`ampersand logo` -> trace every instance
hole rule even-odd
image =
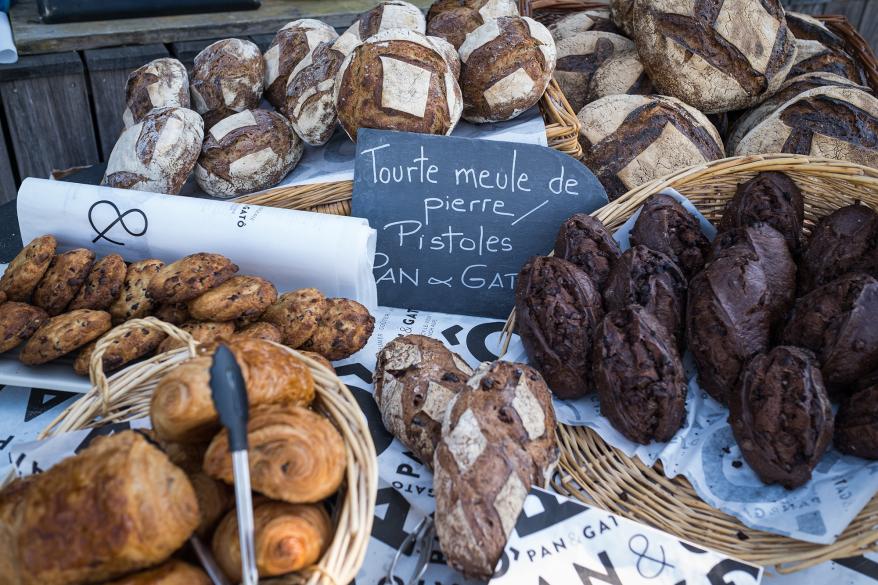
[[[103,239],[117,245],[124,246],[124,243],[111,239],[107,234],[116,224],[120,224],[122,228],[130,235],[136,237],[142,236],[146,233],[148,226],[147,216],[142,210],[135,208],[130,209],[122,213],[119,209],[116,204],[108,200],[96,201],[89,209],[88,218],[91,226],[97,235],[92,241],[93,244]],[[101,220],[109,219],[106,213],[101,213],[97,211],[108,205],[115,213],[116,217],[103,228],[99,228],[96,224],[96,219]],[[131,214],[138,215],[142,218],[142,229],[137,231],[125,223],[125,218]]]
[[[636,534],[629,539],[628,547],[631,552],[638,557],[636,564],[636,568],[639,574],[646,579],[653,579],[661,575],[665,568],[675,568],[672,564],[666,562],[664,547],[659,545],[659,551],[658,555],[650,555],[649,549],[650,545],[649,539],[644,534]]]

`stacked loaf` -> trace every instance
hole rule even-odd
[[[374,376],[375,397],[386,428],[420,459],[433,468],[436,503],[435,523],[442,550],[449,564],[469,576],[487,579],[491,576],[532,486],[545,486],[554,471],[559,455],[555,434],[555,416],[549,392],[540,374],[527,365],[500,361],[482,364],[475,372],[456,354],[447,349],[440,341],[420,335],[408,335],[392,340],[379,353]]]
[[[56,238],[46,234],[28,243],[9,265],[0,280],[0,353],[23,345],[18,358],[27,365],[44,364],[78,350],[74,364],[75,373],[87,376],[93,351],[104,335],[112,339],[103,349],[102,365],[105,372],[114,371],[137,359],[174,349],[183,345],[150,328],[134,328],[119,336],[111,329],[133,319],[153,316],[179,326],[202,344],[217,340],[266,339],[334,360],[345,358],[362,348],[370,338],[375,321],[366,308],[353,300],[326,297],[316,289],[301,289],[279,295],[272,283],[256,275],[238,275],[238,266],[220,254],[196,253],[169,264],[155,258],[128,263],[115,253],[95,261],[94,252],[83,248],[56,254]]]

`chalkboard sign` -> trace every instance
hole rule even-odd
[[[358,134],[352,207],[354,216],[367,218],[378,233],[374,272],[378,285],[378,300],[381,305],[500,318],[505,318],[513,306],[515,281],[520,268],[529,257],[550,252],[560,224],[575,212],[590,212],[608,202],[605,190],[595,177],[581,162],[549,148],[525,144],[363,129]]]

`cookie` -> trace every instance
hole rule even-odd
[[[282,335],[280,330],[275,325],[265,322],[260,321],[245,326],[237,331],[231,336],[230,341],[235,341],[247,338],[252,338],[261,339],[278,343],[282,343]]]
[[[33,292],[33,304],[46,310],[49,315],[57,315],[63,312],[78,293],[94,262],[95,253],[84,248],[79,248],[55,256],[49,267]]]
[[[109,311],[112,316],[114,323],[118,324],[130,319],[139,318],[149,315],[155,307],[155,303],[147,294],[147,288],[152,279],[156,276],[164,265],[162,261],[155,259],[148,259],[132,263],[128,268],[123,284],[121,294],[110,307]]]
[[[149,284],[148,293],[157,303],[177,303],[193,299],[210,289],[219,285],[231,278],[238,268],[231,260],[219,254],[203,253],[194,253],[164,267]]]
[[[260,277],[242,275],[233,277],[199,296],[188,303],[188,308],[192,318],[198,320],[229,321],[241,318],[247,319],[257,317],[263,313],[269,306],[277,300],[277,290],[272,283]]]
[[[234,324],[230,322],[199,322],[191,321],[180,325],[180,329],[186,331],[191,334],[198,344],[205,344],[213,342],[221,338],[230,338],[234,333]],[[158,347],[157,353],[163,353],[186,346],[183,342],[173,338],[167,338]]]
[[[175,303],[163,304],[157,307],[153,313],[153,315],[161,320],[175,325],[179,325],[191,320],[187,303],[182,302],[180,303]]]
[[[374,327],[374,318],[364,306],[357,302],[349,299],[334,298],[326,300],[326,309],[318,320],[317,332],[300,347],[305,350],[316,352],[333,361],[348,357],[363,348],[370,337]]]
[[[28,339],[49,316],[43,309],[24,303],[11,301],[0,304],[0,353],[9,351]]]
[[[126,276],[127,267],[122,257],[117,254],[111,254],[94,263],[81,288],[68,307],[68,310],[84,309],[107,310],[113,302],[119,295]]]
[[[112,340],[102,356],[103,372],[108,373],[114,371],[139,358],[154,352],[163,340],[167,337],[165,333],[146,327],[137,327]],[[74,370],[76,374],[88,376],[91,358],[96,346],[100,339],[96,339],[80,350],[74,362]]]
[[[26,245],[18,255],[10,262],[0,280],[0,291],[6,293],[8,300],[24,302],[28,302],[34,289],[45,274],[55,254],[57,243],[54,237],[50,235],[45,235],[35,239]]]
[[[27,365],[36,365],[46,363],[53,360],[81,347],[100,336],[111,328],[111,316],[108,312],[81,309],[53,317],[43,324],[26,343],[19,356],[20,361]]]
[[[285,293],[263,313],[261,319],[278,327],[281,331],[283,338],[283,343],[293,348],[298,348],[316,332],[318,325],[318,320],[326,308],[326,298],[319,290],[312,288],[305,288]]]

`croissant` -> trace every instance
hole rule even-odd
[[[153,427],[160,438],[175,441],[195,441],[209,439],[218,429],[218,415],[214,407],[209,386],[211,358],[205,355],[188,360],[171,370],[160,380],[153,394],[150,411]],[[251,407],[262,404],[283,403],[307,406],[313,401],[315,392],[313,379],[309,368],[300,360],[281,347],[261,339],[241,339],[228,344],[242,370]],[[207,353],[213,353],[216,345],[206,347]]]
[[[341,484],[346,466],[346,451],[342,437],[332,424],[323,416],[302,407],[285,405],[270,405],[252,409],[248,426],[249,459],[252,489],[272,498],[292,503],[307,503],[318,502],[335,492]],[[228,433],[224,429],[212,441],[205,455],[204,470],[211,476],[233,484],[232,462],[228,447]]]
[[[201,569],[184,562],[173,559],[157,567],[121,578],[105,585],[210,585],[211,581]]]
[[[256,564],[260,577],[274,576],[301,570],[317,562],[330,543],[333,530],[331,520],[321,504],[294,504],[265,500],[254,505],[254,532]],[[231,510],[217,528],[212,541],[213,554],[223,571],[236,583],[241,580],[241,563],[236,510]]]
[[[187,474],[195,492],[200,512],[200,521],[196,531],[199,536],[208,537],[217,523],[228,510],[234,506],[234,494],[232,489],[224,483],[213,478],[202,472],[198,471]]]
[[[77,585],[107,580],[154,565],[166,559],[186,541],[199,523],[199,512],[195,494],[184,472],[172,464],[161,451],[136,432],[127,431],[97,439],[82,452],[61,462],[42,474],[14,482],[0,492],[0,572],[4,585]]]

